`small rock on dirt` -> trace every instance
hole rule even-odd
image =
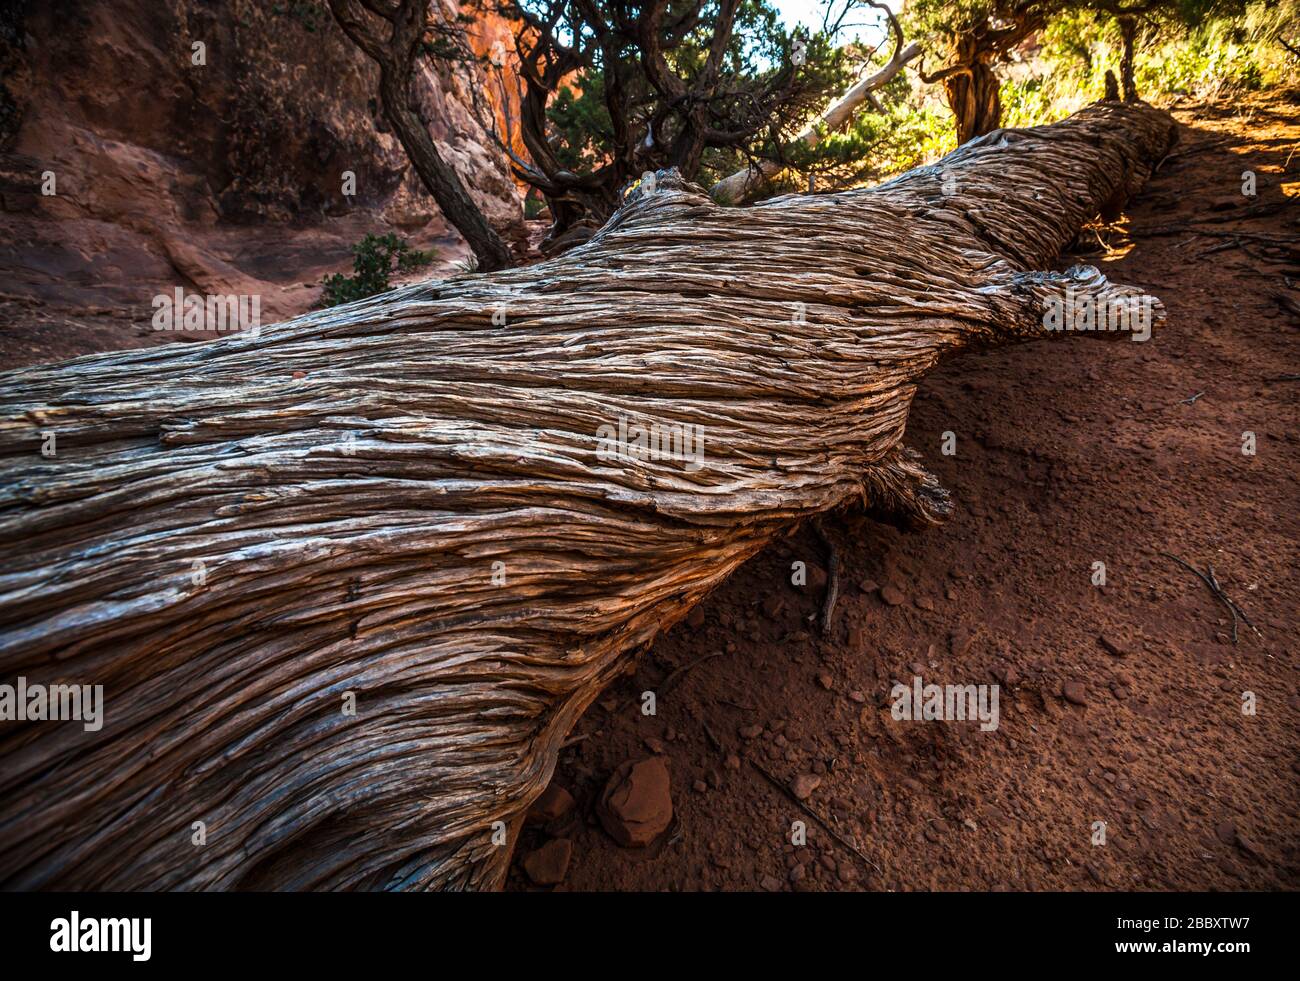
[[[1065,681],[1062,687],[1062,694],[1067,701],[1078,706],[1087,706],[1087,692],[1085,686],[1080,682],[1076,680]]]
[[[902,591],[893,585],[887,585],[881,588],[880,593],[881,598],[887,605],[894,606],[899,606],[906,602],[906,598]]]
[[[529,809],[526,818],[526,824],[546,824],[564,817],[570,813],[574,806],[574,799],[568,791],[557,783],[551,782]]]
[[[815,774],[807,773],[801,773],[795,777],[791,783],[791,790],[798,800],[807,800],[821,784],[821,778]]]
[[[567,839],[552,839],[526,856],[521,863],[525,873],[534,884],[541,886],[551,886],[562,882],[567,872],[572,854],[572,843]]]
[[[644,847],[665,831],[671,822],[673,812],[668,769],[662,757],[655,756],[635,761],[626,761],[615,770],[608,781],[597,806],[597,814],[606,831],[623,847]]]
[[[1131,652],[1128,644],[1124,639],[1117,635],[1112,633],[1105,633],[1099,636],[1098,641],[1100,645],[1105,651],[1113,656],[1120,657],[1126,656]]]

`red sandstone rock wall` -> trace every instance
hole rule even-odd
[[[306,307],[316,292],[302,283],[346,258],[348,246],[367,231],[395,230],[426,242],[451,233],[384,121],[377,97],[377,71],[335,24],[324,0],[65,0],[50,2],[17,2],[0,27],[0,72],[4,72],[0,114],[0,262],[14,277],[5,290],[80,296],[85,302],[137,303],[138,294],[181,284],[208,291],[264,293],[273,314],[287,315]],[[523,236],[520,200],[503,157],[469,109],[471,86],[484,87],[469,66],[422,73],[414,91],[435,138],[493,224],[511,239]],[[55,172],[58,194],[39,195],[40,174]],[[509,35],[503,24],[490,26],[475,46]],[[356,196],[341,193],[344,171],[356,173]],[[204,65],[193,64],[194,43],[203,43]]]

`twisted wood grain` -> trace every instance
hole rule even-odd
[[[525,808],[548,782],[560,745],[576,719],[632,656],[761,548],[812,515],[857,502],[915,525],[941,520],[948,498],[900,442],[917,381],[944,356],[967,347],[1043,336],[1043,303],[1067,287],[1106,299],[1134,296],[1090,269],[1042,273],[1087,219],[1134,194],[1173,142],[1173,122],[1144,105],[1099,104],[1049,128],[994,133],[873,190],[776,199],[748,209],[727,209],[665,173],[584,247],[532,267],[421,284],[221,341],[98,355],[0,374],[0,682],[104,684],[105,723],[97,733],[75,724],[0,722],[0,884],[13,889],[488,888],[501,883],[512,846],[493,843],[494,821],[512,838]],[[598,432],[621,416],[702,427],[704,464],[602,457]],[[56,433],[57,457],[41,456],[42,433]],[[196,821],[206,824],[206,845],[191,843]],[[356,715],[342,712],[344,692],[355,693]]]

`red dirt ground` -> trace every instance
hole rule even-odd
[[[841,592],[832,634],[824,641],[814,621],[822,592],[789,586],[791,561],[824,562],[824,548],[808,528],[753,560],[667,636],[580,722],[554,778],[578,800],[569,819],[524,832],[510,888],[531,888],[518,860],[553,836],[572,840],[572,860],[560,889],[591,890],[1194,890],[1300,888],[1300,675],[1297,671],[1297,476],[1300,472],[1296,316],[1276,302],[1275,291],[1300,301],[1296,254],[1300,105],[1276,99],[1182,107],[1182,143],[1127,213],[1131,242],[1120,228],[1100,230],[1114,252],[1079,256],[1120,282],[1142,286],[1165,301],[1169,324],[1146,344],[1073,338],[963,357],[927,378],[915,403],[907,438],[956,499],[947,526],[910,536],[862,519],[826,526],[839,551]],[[593,815],[595,801],[616,765],[654,752],[669,760],[675,824],[649,849],[620,848]],[[914,663],[938,684],[1000,683],[1000,726],[894,721],[887,696],[895,678],[910,683]],[[749,764],[752,759],[784,784],[803,772],[822,778],[806,803],[862,854],[833,839]],[[1228,615],[1206,585],[1160,552],[1207,566],[1263,634],[1244,626],[1234,646]],[[1206,220],[1209,234],[1139,234],[1136,229]],[[1273,262],[1265,241],[1218,233],[1290,238],[1291,258]],[[809,824],[806,848],[789,844],[793,820]],[[639,694],[658,691],[656,716],[641,715]],[[1241,195],[1245,169],[1257,172],[1258,197]],[[1068,681],[1082,685],[1083,706],[1061,697]],[[896,587],[906,601],[889,606],[875,585]],[[939,453],[944,431],[956,434],[956,455]],[[1256,433],[1257,455],[1242,455],[1245,431]],[[1107,586],[1091,585],[1096,561],[1106,565]],[[1256,693],[1257,714],[1242,714],[1246,691]],[[1103,634],[1126,652],[1115,657],[1098,642]],[[1105,845],[1092,844],[1096,821],[1105,821]]]

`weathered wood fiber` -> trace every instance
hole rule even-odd
[[[1091,270],[1041,274],[1084,222],[1137,190],[1173,141],[1173,121],[1147,106],[1105,103],[1044,129],[996,132],[874,190],[780,198],[746,210],[724,208],[664,175],[656,191],[628,202],[589,245],[532,267],[420,285],[221,341],[107,354],[0,374],[0,681],[104,684],[105,725],[95,734],[74,723],[0,723],[0,883],[9,888],[484,888],[500,884],[511,849],[491,844],[492,821],[516,828],[525,807],[545,787],[568,729],[630,657],[766,544],[814,514],[858,501],[921,525],[943,517],[947,497],[900,444],[916,382],[944,356],[966,347],[1042,336],[1043,302],[1066,286],[1113,298],[1132,295]],[[705,462],[600,460],[597,431],[622,415],[703,426]],[[57,457],[40,456],[41,432],[57,433]],[[194,821],[206,822],[207,844],[191,844]],[[347,691],[357,694],[357,715],[340,711]],[[493,562],[504,562],[505,585],[493,585]]]

